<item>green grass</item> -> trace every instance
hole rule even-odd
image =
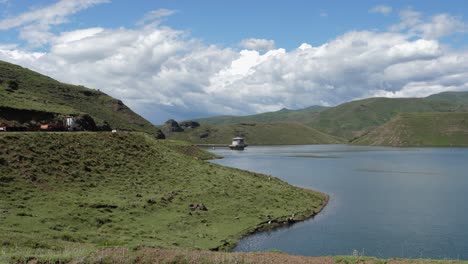
[[[182,140],[198,144],[230,144],[233,137],[242,136],[246,138],[246,144],[253,145],[286,145],[309,144],[335,144],[345,142],[342,139],[328,135],[312,128],[303,125],[298,123],[241,123],[243,124],[223,125],[202,125],[196,128],[186,128],[184,132],[175,132],[165,135],[171,139]],[[207,134],[206,138],[200,138],[200,134]]]
[[[180,142],[157,140],[143,133],[6,133],[0,134],[0,253],[0,260],[23,259],[33,256],[61,258],[77,257],[102,247],[113,246],[135,247],[144,246],[167,248],[194,248],[207,249],[221,247],[229,248],[243,235],[251,231],[261,223],[273,218],[286,217],[298,212],[298,218],[320,211],[328,198],[323,194],[294,187],[276,178],[212,164],[200,159],[209,158],[213,155],[192,150],[191,146]],[[189,210],[190,203],[203,203],[209,211]]]
[[[157,128],[125,106],[122,102],[113,98],[98,90],[90,89],[80,86],[71,85],[62,83],[40,74],[13,64],[0,61],[0,78],[3,82],[0,86],[0,124],[2,121],[2,108],[8,108],[29,110],[66,115],[72,114],[76,115],[84,113],[91,115],[98,125],[103,124],[104,121],[108,122],[112,128],[146,132],[149,133],[157,133]],[[18,85],[18,89],[9,89],[7,83],[14,80]]]
[[[251,123],[253,122],[258,123],[290,122],[304,122],[304,118],[305,119],[309,118],[319,112],[327,109],[327,107],[321,106],[313,106],[298,110],[294,110],[284,109],[278,111],[246,116],[221,116],[217,117],[205,118],[196,119],[195,121],[199,122],[205,125],[222,125],[226,124]]]
[[[263,122],[294,121],[312,127],[325,133],[349,140],[352,140],[369,132],[381,125],[389,121],[400,113],[419,112],[468,112],[468,92],[446,92],[423,98],[371,98],[349,102],[337,106],[319,110],[317,111],[299,110],[283,113],[282,111],[242,117],[219,117],[199,119],[202,124],[230,124],[242,122]]]
[[[353,142],[353,144],[364,145],[377,145],[400,146],[434,146],[438,147],[451,146],[468,146],[468,113],[435,113],[402,113],[390,121]]]
[[[350,102],[320,112],[318,116],[306,124],[321,130],[326,133],[346,138],[351,140],[371,131],[381,125],[389,121],[400,113],[419,112],[466,112],[468,103],[468,92],[460,93],[448,93],[458,95],[459,100],[447,100],[447,93],[444,93],[426,98],[373,98]]]

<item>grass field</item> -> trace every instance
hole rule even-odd
[[[242,236],[260,227],[269,228],[264,223],[277,218],[284,219],[296,213],[295,219],[299,220],[319,212],[328,199],[325,195],[291,186],[273,177],[219,166],[202,160],[216,157],[181,142],[157,140],[143,133],[103,133],[4,133],[0,135],[0,261],[23,260],[33,257],[43,261],[52,260],[64,261],[85,256],[102,247],[115,246],[134,248],[141,246],[172,248],[229,249]],[[190,210],[189,204],[202,204],[207,210],[198,209]]]
[[[242,124],[222,125],[202,125],[196,128],[186,128],[184,132],[176,132],[165,135],[170,139],[182,140],[198,144],[230,144],[233,137],[241,136],[246,138],[246,144],[253,145],[286,145],[309,144],[334,144],[343,143],[344,140],[324,133],[298,123],[240,123]],[[203,133],[206,137],[200,138]]]
[[[434,146],[438,147],[455,146],[468,146],[468,113],[402,113],[390,121],[353,142],[353,144],[364,145],[375,145],[398,146],[404,147],[411,146]]]

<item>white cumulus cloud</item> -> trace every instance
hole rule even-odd
[[[452,35],[458,33],[468,33],[468,25],[459,17],[452,16],[448,14],[438,14],[429,18],[424,18],[421,13],[410,9],[405,9],[400,12],[401,23],[394,25],[389,29],[396,31],[402,31],[406,30],[409,34],[428,39],[438,39],[442,37]]]
[[[271,50],[275,48],[275,44],[274,40],[260,39],[253,38],[249,38],[249,39],[242,40],[240,44],[243,47],[247,49],[261,51],[266,51]]]
[[[426,18],[416,11],[407,10],[401,16],[401,21],[388,32],[362,31],[350,31],[320,45],[303,43],[293,50],[275,48],[273,41],[258,39],[243,41],[246,49],[239,50],[235,47],[221,47],[204,43],[190,36],[187,32],[149,22],[135,28],[106,28],[98,27],[78,29],[54,35],[48,40],[50,48],[42,52],[32,51],[10,43],[0,43],[0,59],[19,64],[63,81],[99,89],[121,99],[138,112],[154,122],[160,123],[169,118],[185,119],[203,116],[227,114],[249,114],[286,108],[301,108],[316,104],[334,105],[350,100],[372,96],[423,96],[447,90],[468,90],[468,51],[452,49],[437,38],[453,32],[460,32],[464,24],[462,19],[444,14]]]
[[[48,43],[49,39],[54,35],[49,32],[52,25],[59,25],[68,22],[67,17],[80,11],[91,7],[98,4],[109,2],[111,0],[61,0],[53,4],[40,8],[35,9],[21,14],[0,20],[0,30],[7,30],[15,28],[20,28],[20,37],[34,46],[39,46]]]

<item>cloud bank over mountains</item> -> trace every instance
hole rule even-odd
[[[89,0],[73,1],[63,0],[41,9],[41,16],[35,10],[0,20],[0,30],[16,29],[27,44],[9,43],[0,43],[0,59],[21,65],[51,76],[58,80],[100,89],[120,99],[152,121],[159,123],[171,117],[179,119],[224,114],[239,115],[278,110],[282,108],[300,108],[312,105],[334,105],[350,100],[374,96],[402,97],[423,96],[438,92],[468,90],[468,51],[464,49],[455,49],[443,43],[442,38],[454,34],[468,33],[468,26],[461,18],[443,14],[427,17],[411,9],[400,11],[400,21],[385,31],[350,31],[318,46],[303,43],[293,50],[277,49],[273,40],[251,38],[240,41],[241,47],[220,47],[192,37],[187,32],[165,26],[162,20],[174,12],[166,9],[155,10],[141,17],[134,28],[83,28],[67,32],[53,33],[51,27],[68,22],[67,17],[92,6],[109,2],[102,0]],[[392,10],[381,8],[374,11],[385,14]]]

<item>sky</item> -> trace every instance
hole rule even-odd
[[[299,0],[277,1],[153,0],[0,0],[0,60],[8,61],[50,76],[60,81],[98,89],[122,100],[136,112],[158,125],[171,118],[178,120],[221,115],[244,115],[278,110],[283,108],[298,109],[314,105],[333,106],[347,101],[377,96],[394,97],[422,97],[445,91],[468,91],[468,1],[418,1],[404,0],[382,1],[367,0],[359,1],[317,1]]]

